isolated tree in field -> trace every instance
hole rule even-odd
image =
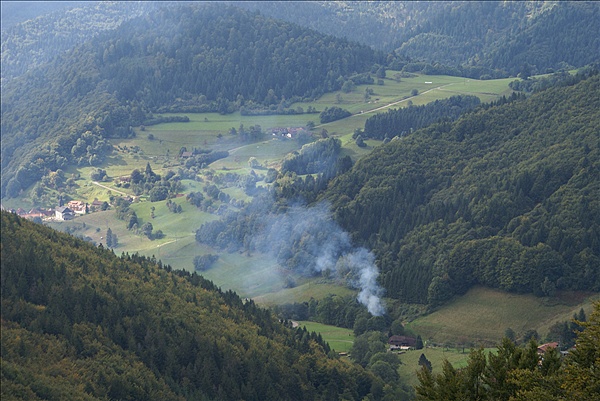
[[[425,355],[422,353],[419,358],[418,365],[424,367],[431,372],[432,370],[432,366],[431,362],[427,359]]]
[[[143,177],[141,173],[138,169],[134,169],[131,174],[130,177],[131,183],[133,184],[137,184],[143,180]]]
[[[356,139],[356,141],[355,142],[358,147],[365,147],[367,146],[363,139],[361,135],[359,135]]]
[[[416,340],[416,344],[415,346],[417,350],[423,349],[423,343],[422,339],[420,335],[418,335]]]
[[[411,91],[411,95],[413,96],[417,96],[419,92],[418,89],[414,89]]]
[[[130,216],[129,221],[127,227],[129,229],[133,229],[133,227],[138,225],[138,221],[137,216],[135,212],[132,212]]]
[[[148,237],[148,238],[152,239],[152,237],[153,225],[149,222],[147,222],[143,224],[141,228],[142,233]]]
[[[106,234],[106,247],[108,248],[112,248],[113,244],[112,243],[112,230],[109,228],[108,227]]]

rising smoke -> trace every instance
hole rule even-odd
[[[328,205],[322,203],[313,207],[293,206],[286,213],[265,215],[261,231],[254,239],[255,248],[270,254],[289,269],[307,275],[322,273],[333,275],[359,290],[358,301],[366,306],[369,312],[376,317],[385,314],[385,308],[381,299],[383,291],[376,281],[379,274],[374,255],[365,248],[353,246],[350,237],[332,218]]]

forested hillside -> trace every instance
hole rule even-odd
[[[570,65],[580,67],[597,60],[600,49],[600,26],[596,23],[600,17],[600,7],[595,2],[450,2],[443,8],[437,3],[430,3],[426,20],[423,16],[404,35],[399,44],[398,53],[408,58],[457,66],[478,66],[507,72],[511,75],[533,73],[544,73],[547,69]]]
[[[177,4],[124,23],[117,29],[59,55],[46,68],[37,70],[3,85],[2,108],[2,174],[2,195],[11,197],[41,178],[47,169],[53,171],[71,164],[100,165],[108,151],[98,142],[108,137],[126,137],[132,135],[131,126],[142,124],[155,111],[216,111],[227,113],[243,107],[286,108],[292,100],[307,97],[311,98],[340,87],[349,75],[367,70],[382,57],[370,48],[314,32],[290,23],[280,22],[243,10],[208,4],[182,5]],[[74,149],[75,145],[85,150],[81,153]]]
[[[285,2],[275,5],[271,2],[245,2],[239,6],[259,10],[263,13],[277,18],[296,22],[320,31],[340,37],[347,37],[370,46],[388,51],[394,51],[409,65],[400,64],[395,67],[407,66],[412,71],[422,70],[431,74],[456,74],[470,77],[515,75],[519,73],[544,73],[548,69],[557,69],[569,66],[580,67],[598,60],[600,52],[600,27],[597,22],[600,17],[600,8],[596,2],[502,1],[478,2],[455,1],[433,2],[363,2],[345,1],[323,2]]]
[[[549,295],[560,289],[600,290],[600,240],[599,165],[600,78],[596,75],[573,86],[551,89],[517,101],[468,114],[454,123],[437,124],[375,149],[370,155],[358,161],[352,169],[334,180],[322,198],[332,201],[336,219],[358,243],[376,252],[387,296],[410,302],[437,304],[465,291],[472,285],[477,283],[509,291]]]
[[[241,299],[231,291],[223,292],[198,275],[171,269],[154,260],[134,255],[115,256],[112,251],[96,247],[70,236],[2,212],[1,237],[2,350],[1,393],[3,399],[125,399],[172,400],[195,399],[227,400],[240,399],[255,400],[362,399],[373,391],[378,399],[386,394],[396,400],[403,394],[398,385],[383,387],[382,379],[357,365],[338,360],[319,336],[277,321],[269,311],[258,308],[252,301]]]
[[[8,80],[32,70],[52,60],[56,55],[66,51],[78,44],[84,43],[102,32],[114,30],[124,21],[141,16],[158,6],[153,2],[7,2],[2,2],[2,41],[1,56],[3,85]]]

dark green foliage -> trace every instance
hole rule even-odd
[[[426,357],[423,353],[422,353],[419,358],[418,365],[423,367],[431,372],[432,371],[432,367],[431,363]]]
[[[281,319],[306,320],[314,321],[329,325],[353,329],[355,335],[358,336],[362,335],[368,331],[377,331],[381,333],[386,330],[390,325],[389,316],[380,317],[376,317],[369,314],[365,306],[361,304],[357,301],[356,296],[348,296],[344,297],[335,295],[329,295],[324,298],[319,300],[312,298],[307,302],[290,304],[285,304],[274,307],[274,310]]]
[[[204,199],[204,197],[201,192],[191,192],[186,196],[186,200],[196,207],[200,207],[201,206]]]
[[[410,107],[392,110],[369,117],[365,123],[365,127],[363,137],[378,139],[391,138],[408,134],[413,130],[425,127],[435,122],[442,120],[454,121],[462,114],[477,107],[480,103],[479,99],[474,96],[461,95],[451,97],[447,99],[439,100],[420,106],[410,106]]]
[[[218,260],[219,256],[218,255],[210,254],[207,254],[203,255],[199,255],[194,257],[194,269],[198,271],[204,271],[210,269],[214,263]]]
[[[427,60],[423,65],[411,67],[407,64],[404,68],[408,71],[421,71],[432,74],[440,74],[440,63],[453,66],[461,76],[480,78],[502,72],[515,76],[527,66],[530,74],[545,73],[550,68],[557,69],[564,65],[582,66],[598,60],[597,53],[589,49],[599,49],[600,28],[597,23],[600,8],[592,2],[574,2],[560,3],[548,10],[545,5],[520,2],[464,2],[459,4],[449,3],[445,6],[437,3],[423,5],[418,17],[402,31],[398,54],[412,59]]]
[[[185,163],[186,168],[191,168],[192,166],[196,166],[200,168],[204,168],[211,163],[220,159],[225,158],[229,156],[229,151],[212,151],[208,153],[204,153],[196,154],[186,160]]]
[[[265,183],[272,183],[276,180],[278,175],[278,171],[276,169],[270,168],[267,171],[267,173],[265,179]]]
[[[164,400],[203,399],[293,400],[324,399],[326,392],[333,399],[361,400],[369,395],[372,384],[381,380],[358,366],[327,357],[330,348],[319,335],[281,323],[269,311],[258,308],[252,300],[243,300],[231,291],[224,292],[195,273],[175,271],[152,258],[124,254],[119,258],[105,248],[93,246],[67,235],[2,212],[1,236],[2,358],[2,399],[133,399]]]
[[[303,146],[299,152],[295,152],[286,157],[282,163],[281,172],[284,174],[288,172],[292,172],[299,175],[323,173],[327,171],[331,170],[337,159],[341,148],[341,141],[336,138],[329,138],[319,140]]]
[[[325,110],[320,114],[320,121],[322,124],[334,121],[345,118],[351,116],[351,113],[347,110],[334,106],[330,108],[326,106]]]
[[[149,192],[149,198],[151,202],[155,202],[164,200],[168,197],[169,193],[168,189],[166,187],[162,186],[154,186]]]
[[[443,122],[377,148],[368,156],[358,161],[349,172],[334,179],[322,197],[332,202],[337,221],[351,234],[354,240],[375,251],[382,273],[381,281],[388,296],[411,302],[440,304],[477,283],[516,292],[531,292],[541,296],[562,289],[600,290],[600,284],[600,225],[600,206],[598,202],[600,149],[597,137],[597,123],[600,119],[600,78],[596,75],[572,86],[550,89],[523,100],[518,99],[482,109],[464,116],[452,124]]]
[[[166,203],[167,208],[173,213],[182,213],[183,210],[182,209],[181,205],[169,199]]]
[[[149,222],[145,222],[140,228],[141,232],[145,235],[150,239],[154,238],[153,237],[153,225]]]
[[[95,181],[102,181],[107,175],[106,170],[100,169],[94,169],[90,176],[91,179]]]
[[[159,116],[157,117],[153,117],[149,119],[143,121],[143,125],[145,126],[158,125],[156,124],[175,122],[183,122],[185,123],[190,121],[188,116]]]

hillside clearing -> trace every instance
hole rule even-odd
[[[556,322],[570,320],[574,314],[582,308],[589,314],[592,309],[591,301],[600,298],[599,294],[564,293],[557,299],[539,298],[529,294],[512,294],[493,289],[481,287],[474,287],[464,295],[428,315],[418,318],[407,325],[410,330],[421,335],[423,339],[438,343],[457,343],[462,338],[466,338],[477,344],[486,345],[492,345],[501,340],[507,328],[512,328],[518,336],[531,329],[537,330],[542,339],[547,335],[549,327]]]

